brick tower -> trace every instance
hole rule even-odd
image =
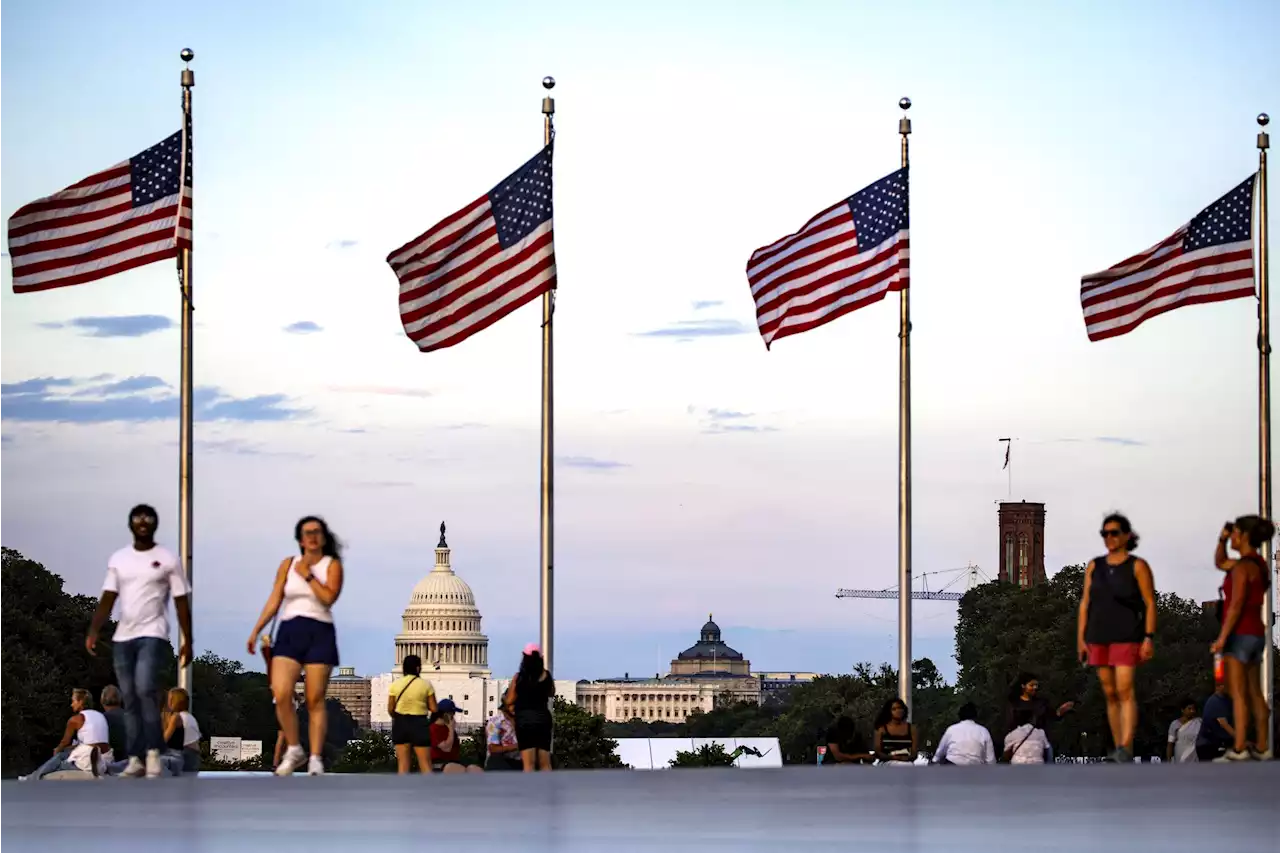
[[[1046,578],[1044,556],[1045,505],[1041,503],[1015,502],[1000,502],[998,511],[999,525],[999,580],[1027,587],[1043,582]]]

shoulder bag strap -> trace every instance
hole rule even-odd
[[[414,681],[419,679],[419,675],[414,675],[403,687],[397,697],[394,708],[398,711],[399,704],[409,687]]]
[[[1009,753],[1010,762],[1020,749],[1034,732],[1036,730],[1036,726],[1032,724],[1030,729],[1021,741]]]

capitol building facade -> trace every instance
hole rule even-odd
[[[470,586],[454,572],[442,522],[432,570],[414,586],[395,640],[395,663],[392,671],[369,677],[369,724],[374,729],[389,730],[392,722],[387,708],[390,683],[401,676],[404,657],[417,654],[422,661],[422,677],[431,683],[438,698],[451,698],[459,708],[458,727],[465,732],[482,725],[497,711],[510,677],[495,679],[490,668],[488,637],[482,632],[482,617]],[[760,702],[763,684],[784,686],[813,677],[813,673],[751,673],[749,660],[723,641],[720,627],[709,616],[696,642],[671,661],[669,673],[649,679],[624,676],[593,681],[556,680],[556,695],[610,721],[680,722],[696,711],[708,711],[726,702]],[[518,662],[518,649],[508,655],[513,669]]]

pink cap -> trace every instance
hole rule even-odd
[[[540,648],[538,644],[534,643],[529,643],[524,647],[523,654],[525,655],[529,655],[537,653],[540,654]]]

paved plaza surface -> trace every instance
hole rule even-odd
[[[775,770],[581,771],[538,776],[514,773],[455,776],[332,775],[318,778],[183,778],[1,784],[4,853],[91,849],[97,853],[200,851],[304,851],[331,853],[440,850],[551,851],[768,851],[863,850],[878,853],[991,853],[998,851],[1097,853],[1155,851],[1162,853],[1276,853],[1280,848],[1280,764],[1168,765],[941,768],[839,768],[791,767]]]

